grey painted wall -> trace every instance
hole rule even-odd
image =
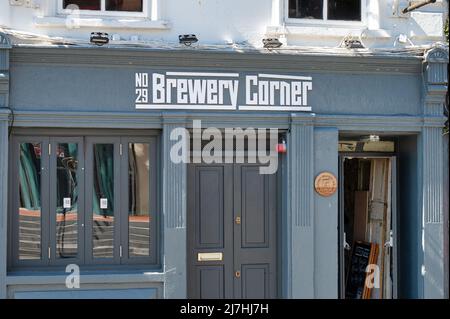
[[[449,299],[449,248],[449,196],[450,198],[449,191],[449,134],[447,133],[443,139],[444,170],[444,193],[443,197],[444,201],[444,212],[443,210],[444,218],[444,223],[443,221],[444,229],[444,269],[445,275],[444,280],[445,284],[444,288],[445,298]]]
[[[247,56],[237,61],[236,55],[197,53],[200,58],[192,60],[193,53],[186,54],[186,60],[163,55],[151,60],[146,53],[135,53],[125,50],[117,53],[117,63],[109,56],[110,64],[93,63],[112,54],[112,49],[101,52],[86,50],[78,53],[85,62],[71,64],[62,51],[52,59],[60,59],[60,63],[50,63],[45,55],[13,57],[11,67],[11,89],[10,104],[16,112],[15,126],[44,127],[163,128],[163,174],[162,188],[164,228],[163,235],[163,271],[149,276],[147,284],[163,284],[161,296],[170,298],[186,296],[186,228],[185,167],[168,162],[168,130],[175,126],[189,125],[190,118],[201,118],[211,124],[219,126],[249,126],[289,128],[286,180],[288,191],[286,195],[286,242],[283,292],[286,297],[303,298],[337,298],[337,253],[337,194],[327,199],[314,194],[312,183],[316,174],[325,169],[338,174],[337,140],[339,131],[360,133],[387,131],[401,133],[421,132],[424,126],[436,130],[427,136],[428,141],[437,142],[436,133],[442,124],[442,118],[438,117],[439,97],[433,100],[432,113],[424,112],[421,72],[421,59],[411,59],[407,61],[384,59],[356,58],[352,64],[348,59],[340,64],[329,57],[311,57],[302,65],[302,57]],[[318,114],[304,113],[299,114],[224,112],[207,114],[198,112],[137,112],[134,108],[134,72],[166,71],[175,70],[238,71],[242,74],[264,70],[271,73],[306,75],[313,75],[313,90],[310,97],[313,111]],[[404,285],[404,296],[422,297],[424,289],[420,268],[423,263],[421,252],[421,223],[423,216],[433,217],[430,209],[422,210],[420,204],[426,190],[421,183],[421,170],[436,174],[435,165],[442,165],[442,158],[435,162],[430,158],[424,162],[415,136],[400,138],[401,156],[406,161],[400,168],[402,192],[400,217],[406,221],[401,233],[402,249],[408,266],[402,269],[400,276]],[[7,283],[12,289],[39,290],[39,285],[59,278],[32,276],[6,277],[6,239],[0,247],[0,297],[5,297]],[[6,186],[7,157],[7,111],[0,120],[0,157],[1,161],[0,180]],[[6,187],[0,191],[0,228],[6,219]],[[91,289],[104,289],[105,282],[117,277],[96,275],[98,286]],[[430,268],[441,278],[440,260]],[[428,192],[428,198],[440,207],[442,197],[434,197]],[[439,237],[431,237],[426,240],[442,239],[442,228],[438,228]],[[406,67],[399,72],[395,71],[393,64]],[[428,233],[433,235],[434,228],[443,224],[429,226]],[[436,144],[427,151],[436,152]],[[126,287],[131,288],[138,283],[132,282]],[[429,295],[436,296],[436,291],[431,291]],[[148,62],[135,62],[141,58]],[[155,67],[159,64],[167,67]]]
[[[399,228],[399,281],[400,285],[398,293],[400,298],[422,298],[423,278],[420,274],[420,269],[423,262],[423,253],[421,247],[421,230],[422,219],[419,204],[412,199],[419,198],[419,177],[416,172],[419,170],[418,155],[418,136],[408,136],[400,138],[398,142],[399,154],[398,180],[399,184],[397,188],[398,192],[399,214],[398,222]]]
[[[338,192],[329,197],[324,197],[314,192],[314,253],[314,285],[316,298],[338,298],[338,210]],[[333,173],[338,178],[338,132],[337,128],[315,128],[314,133],[314,177],[325,171]]]
[[[11,107],[17,110],[95,111],[134,112],[135,88],[135,72],[172,71],[177,67],[160,69],[144,67],[136,68],[70,66],[12,63],[11,68],[11,93],[10,101]],[[409,115],[417,115],[421,113],[420,95],[421,89],[421,80],[419,76],[412,74],[361,74],[335,73],[331,70],[327,74],[308,71],[293,73],[297,75],[312,76],[313,89],[310,94],[309,99],[313,112],[327,114],[372,114],[377,115],[386,114]],[[242,78],[246,73],[241,69],[228,69],[227,72],[241,72],[241,82],[239,93],[240,98],[244,100],[245,82]],[[221,71],[212,69],[202,69],[210,72]],[[290,74],[285,70],[278,70],[284,74]],[[147,111],[150,115],[156,111]]]
[[[0,108],[0,186],[0,258],[0,299],[5,298],[6,296],[6,284],[7,250],[7,219],[8,189],[6,185],[8,185],[8,156],[9,152],[8,145],[8,113],[4,112],[4,108]]]

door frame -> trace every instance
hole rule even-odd
[[[398,250],[400,234],[399,236],[399,212],[397,200],[398,194],[398,173],[399,157],[397,154],[389,153],[364,153],[360,152],[356,153],[346,152],[339,153],[339,163],[338,168],[339,172],[338,193],[339,208],[338,217],[338,275],[339,299],[345,299],[345,286],[346,282],[344,250],[344,178],[344,159],[347,158],[370,159],[381,159],[383,158],[390,159],[391,165],[391,227],[393,235],[393,240],[394,244],[391,251],[392,261],[391,270],[392,268],[392,299],[398,299],[398,293],[399,282],[398,271]]]

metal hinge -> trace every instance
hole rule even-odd
[[[48,259],[51,259],[51,249],[52,248],[48,247]]]
[[[48,155],[51,155],[51,145],[49,142],[48,147]]]
[[[121,157],[123,153],[123,147],[121,143],[119,146],[119,151]]]
[[[122,246],[120,246],[119,249],[119,254],[122,259]]]

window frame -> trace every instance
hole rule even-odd
[[[155,130],[141,130],[120,132],[116,130],[105,132],[94,130],[33,129],[15,129],[11,138],[9,159],[12,164],[9,172],[8,219],[7,235],[8,241],[7,245],[8,251],[7,264],[8,272],[33,270],[34,271],[55,271],[68,264],[74,263],[79,265],[85,270],[139,270],[161,270],[161,222],[162,218],[161,205],[161,175],[160,132]],[[88,208],[89,203],[88,174],[89,166],[93,167],[88,155],[89,149],[88,145],[91,140],[95,143],[114,143],[115,162],[114,166],[115,170],[115,193],[119,195],[115,209],[117,216],[114,232],[119,237],[114,243],[114,260],[93,258],[93,251],[87,247],[92,238],[92,229],[89,229],[88,221],[90,216]],[[83,168],[80,177],[78,205],[78,254],[77,258],[56,259],[56,221],[51,220],[56,207],[56,183],[51,183],[52,176],[56,177],[56,148],[58,143],[78,143],[78,160]],[[46,156],[41,157],[42,174],[41,183],[41,260],[19,260],[19,235],[18,231],[19,185],[18,173],[19,167],[19,143],[42,143],[41,149],[46,152]],[[149,256],[128,257],[128,154],[126,150],[131,142],[149,144],[150,176],[150,198],[150,219],[150,252]],[[119,144],[123,144],[123,154],[119,155]],[[51,145],[51,156],[47,152],[47,145]],[[119,256],[119,248],[122,244],[122,257]],[[50,259],[48,255],[48,247],[51,247]],[[126,165],[126,171],[122,170]]]
[[[19,213],[18,215],[19,205],[20,183],[18,178],[19,176],[19,165],[13,165],[10,171],[11,185],[11,192],[9,198],[11,198],[10,204],[9,217],[10,222],[8,226],[9,254],[9,260],[8,265],[11,267],[20,268],[24,267],[29,268],[48,266],[50,265],[50,260],[48,256],[49,236],[49,201],[44,201],[43,198],[49,198],[49,188],[44,186],[49,184],[49,156],[41,156],[41,174],[40,193],[41,207],[40,236],[41,258],[38,260],[31,259],[25,260],[19,260],[19,251],[20,247],[19,240]],[[37,136],[20,136],[12,138],[11,157],[12,163],[20,163],[20,150],[19,145],[22,143],[41,143],[41,152],[49,141],[49,136],[35,135]]]
[[[101,10],[81,10],[75,11],[68,9],[63,8],[63,0],[57,0],[57,13],[61,15],[74,15],[78,13],[81,16],[104,17],[127,17],[146,18],[150,17],[150,7],[149,2],[155,0],[142,0],[142,12],[120,11],[106,11],[106,0],[99,0],[101,5]]]
[[[360,0],[361,4],[361,21],[339,20],[328,20],[328,0],[323,0],[323,19],[316,19],[294,18],[289,18],[289,0],[284,0],[284,12],[285,22],[291,24],[295,25],[302,24],[313,26],[324,26],[347,27],[361,27],[366,25],[367,21],[367,0]]]
[[[48,227],[49,239],[49,245],[51,252],[49,260],[49,265],[67,265],[68,263],[83,264],[85,263],[83,252],[85,248],[85,242],[83,238],[85,219],[85,180],[84,167],[82,167],[85,162],[84,141],[83,137],[70,137],[50,136],[49,140],[51,151],[49,158],[49,188],[50,192],[49,197],[49,223]],[[56,256],[56,232],[57,230],[56,219],[52,212],[56,212],[57,202],[56,190],[57,166],[57,153],[56,155],[57,145],[61,143],[74,143],[78,144],[78,152],[77,156],[78,162],[82,164],[78,166],[77,170],[78,188],[77,226],[77,257],[64,259],[63,258],[57,259]]]
[[[149,193],[150,209],[149,213],[150,223],[150,239],[149,250],[155,252],[147,256],[143,256],[129,257],[129,227],[128,215],[129,193],[128,186],[125,191],[121,190],[121,195],[124,195],[121,201],[120,211],[124,212],[119,216],[121,225],[121,240],[122,252],[121,263],[126,264],[137,264],[148,263],[152,264],[157,263],[157,258],[159,254],[157,237],[159,233],[158,227],[159,223],[157,211],[158,211],[158,177],[158,147],[156,137],[142,137],[134,136],[132,137],[121,137],[123,157],[120,170],[122,174],[120,181],[121,185],[128,185],[128,162],[129,158],[128,143],[135,143],[149,144],[149,157],[150,165],[149,172],[150,176],[149,187]],[[155,188],[153,192],[152,188]]]

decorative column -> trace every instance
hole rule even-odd
[[[314,115],[308,114],[292,114],[290,132],[288,136],[287,168],[287,229],[288,233],[287,250],[287,262],[284,270],[287,274],[284,281],[287,282],[287,298],[314,298],[314,207],[313,188],[314,134],[313,123]]]
[[[6,286],[7,252],[7,208],[8,202],[7,198],[8,190],[8,133],[10,112],[9,108],[9,51],[11,47],[9,40],[6,35],[0,32],[0,299],[6,298]]]
[[[339,279],[338,266],[339,264],[337,244],[338,234],[338,192],[336,191],[333,195],[325,197],[318,194],[312,185],[314,200],[314,230],[315,234],[314,251],[314,256],[315,260],[314,273],[315,298],[324,299],[338,299],[338,285]],[[338,148],[339,132],[337,128],[333,127],[314,127],[314,174],[312,184],[316,176],[325,171],[331,173],[338,179]]]
[[[444,255],[449,253],[444,251],[444,233],[449,231],[443,223],[444,164],[443,157],[443,124],[445,120],[443,116],[443,107],[447,90],[447,81],[448,49],[436,47],[425,53],[424,68],[424,125],[421,136],[421,140],[422,186],[422,209],[423,230],[422,237],[423,259],[422,271],[423,281],[423,298],[444,298]]]
[[[172,147],[178,141],[172,141],[169,136],[174,129],[185,127],[185,118],[175,115],[163,114],[163,127],[162,140],[163,161],[162,165],[163,169],[162,179],[163,191],[162,197],[163,199],[164,245],[163,254],[164,258],[163,262],[165,275],[164,298],[176,298],[180,299],[187,298],[187,292],[186,239],[186,181],[187,163],[175,163],[171,160],[170,153]]]

